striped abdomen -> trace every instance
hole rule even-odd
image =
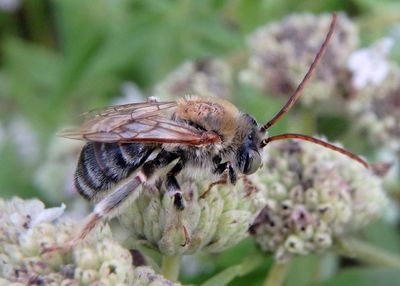
[[[106,143],[88,142],[82,149],[75,174],[75,186],[78,192],[85,198],[91,201],[105,195],[106,191],[110,189],[117,183],[123,179],[127,178],[134,170],[144,163],[154,148],[147,144],[133,143],[122,144],[116,143]]]

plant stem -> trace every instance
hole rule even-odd
[[[172,281],[177,281],[179,274],[181,258],[182,257],[178,255],[176,256],[163,256],[162,260],[161,271],[162,275],[166,278]]]
[[[271,269],[270,270],[267,277],[266,278],[263,285],[266,286],[278,286],[283,285],[283,283],[286,277],[289,267],[289,263],[280,263],[274,262]]]
[[[389,267],[400,269],[400,257],[377,247],[360,240],[352,238],[348,238],[341,241],[339,245],[340,247],[340,253],[345,256],[355,258],[365,263],[378,266]]]

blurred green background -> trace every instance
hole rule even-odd
[[[56,131],[76,122],[77,116],[87,110],[111,104],[112,100],[121,95],[121,85],[125,82],[133,82],[144,92],[151,92],[153,86],[184,60],[211,57],[227,58],[246,49],[245,37],[259,26],[298,11],[320,12],[343,11],[359,24],[362,46],[367,45],[386,35],[393,26],[400,21],[400,1],[346,0],[305,1],[289,0],[211,0],[197,1],[101,0],[93,1],[71,0],[0,0],[0,195],[4,197],[19,196],[27,198],[39,197],[46,202],[53,203],[33,181],[36,171],[46,157],[50,140]],[[250,88],[240,87],[234,89],[233,100],[241,109],[253,114],[261,121],[271,118],[283,103],[283,99],[269,98]],[[317,285],[351,285],[377,285],[377,281],[385,281],[385,285],[394,285],[400,281],[397,271],[359,268],[355,270],[346,270],[334,279]],[[372,242],[400,254],[400,241],[397,228],[383,223],[378,223],[365,231],[365,236]],[[293,265],[287,285],[311,285],[319,274],[315,270],[320,262],[314,257],[310,256]],[[234,249],[214,258],[212,272],[216,272],[241,261],[243,256],[254,247],[248,240]],[[327,135],[329,139],[346,139],[341,137],[349,123],[342,118],[322,117],[317,132]],[[259,285],[264,277],[271,260],[253,274],[237,280],[231,285]],[[364,154],[370,150],[362,143],[350,139],[347,146],[355,152]],[[291,119],[285,118],[274,128],[274,133],[288,131]],[[196,283],[211,275],[204,273],[195,277],[187,278],[186,282]],[[397,42],[391,57],[399,62],[400,54]],[[324,263],[330,264],[328,254]]]

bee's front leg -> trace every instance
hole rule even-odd
[[[201,194],[200,198],[205,198],[213,187],[217,185],[224,185],[228,182],[232,184],[233,185],[235,185],[237,181],[237,175],[235,170],[232,166],[232,164],[228,161],[229,162],[220,163],[222,159],[218,156],[213,159],[213,161],[215,165],[214,169],[214,173],[216,173],[220,175],[223,175],[221,179],[210,184],[207,189],[203,194]]]
[[[184,163],[181,159],[167,174],[166,179],[166,187],[168,191],[174,198],[174,205],[177,210],[183,210],[185,207],[185,205],[181,189],[178,182],[177,183],[176,177],[184,167]]]
[[[231,162],[229,161],[226,162],[218,164],[215,168],[214,172],[218,174],[223,174],[225,171],[227,174],[227,181],[228,181],[233,185],[235,185],[237,181],[237,175],[235,170],[232,166]]]

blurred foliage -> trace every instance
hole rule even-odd
[[[176,0],[159,1],[155,0],[25,0],[15,12],[0,11],[0,117],[2,126],[6,129],[15,118],[23,118],[28,121],[39,138],[39,157],[35,162],[27,164],[25,158],[18,155],[18,149],[25,145],[16,145],[8,132],[0,136],[6,137],[0,150],[0,194],[6,197],[16,195],[27,197],[42,195],[32,183],[32,177],[45,155],[49,140],[56,130],[75,121],[75,117],[86,110],[110,104],[111,100],[119,95],[121,83],[125,81],[135,82],[143,91],[151,92],[151,87],[184,60],[216,56],[228,59],[244,49],[246,36],[257,27],[270,21],[276,20],[296,11],[326,12],[333,11],[344,11],[360,24],[363,46],[392,32],[393,25],[397,23],[397,41],[400,36],[400,1],[348,0],[305,1],[287,0],[206,0],[202,1]],[[340,270],[336,276],[325,269],[338,269],[338,260],[330,254],[321,257],[315,256],[297,258],[292,264],[286,285],[395,285],[400,278],[397,270],[356,267]],[[241,109],[255,115],[260,121],[267,121],[282,105],[284,99],[268,98],[248,87],[241,86],[234,91],[233,99]],[[191,277],[182,277],[184,283],[201,284],[214,274],[241,263],[248,253],[252,252],[254,247],[250,240],[246,241],[220,255],[206,258],[214,266],[210,272]],[[353,139],[347,132],[349,123],[345,119],[327,114],[318,120],[317,131],[332,140],[341,139],[354,151],[370,151],[364,143]],[[397,228],[384,222],[379,222],[365,230],[362,235],[372,243],[394,252],[400,253],[400,241]],[[254,271],[236,279],[230,285],[261,285],[272,261],[270,257]],[[274,133],[289,131],[308,132],[297,128],[299,115],[295,113],[284,118],[274,129]],[[392,55],[396,60],[400,61],[400,48],[398,40]]]
[[[361,268],[355,268],[342,271],[338,275],[333,278],[328,280],[321,283],[312,284],[310,285],[317,286],[317,285],[322,286],[347,285],[358,286],[362,286],[385,285],[397,285],[399,277],[398,270],[392,269],[383,269]]]

